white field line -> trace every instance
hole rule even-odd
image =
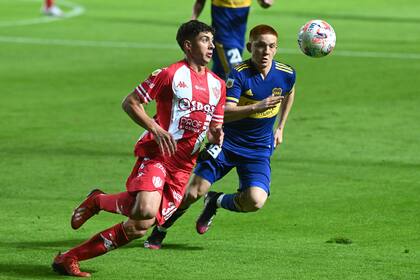
[[[44,45],[57,45],[64,46],[87,47],[117,48],[146,49],[173,50],[177,50],[179,47],[175,44],[142,43],[130,42],[104,41],[75,40],[59,39],[32,38],[28,37],[18,37],[0,36],[0,42],[5,43],[25,44]],[[334,50],[332,55],[337,56],[346,57],[369,58],[382,58],[397,59],[420,60],[420,53],[381,52],[360,51],[340,50]],[[296,54],[302,55],[298,49],[293,49],[279,48],[277,53]]]
[[[125,42],[109,41],[100,41],[78,40],[54,39],[33,38],[23,37],[12,37],[0,36],[0,42],[5,43],[29,44],[42,45],[58,45],[65,46],[88,47],[118,48],[148,49],[155,49],[174,50],[180,48],[175,44],[172,45],[168,44],[146,43]]]
[[[63,20],[82,15],[85,11],[84,7],[71,2],[63,1],[59,1],[58,4],[61,7],[65,7],[71,9],[70,11],[66,12],[60,17],[53,17],[41,15],[41,11],[39,9],[40,17],[35,18],[15,20],[5,21],[4,22],[0,20],[0,27],[9,27],[22,26],[38,24],[48,23],[56,21]],[[42,3],[39,1],[29,1],[32,2],[37,2]],[[41,4],[40,7],[41,10]]]

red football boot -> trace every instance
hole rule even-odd
[[[79,264],[77,258],[68,256],[64,254],[59,253],[54,259],[53,264],[52,262],[52,267],[54,271],[60,274],[65,275],[80,277],[89,277],[92,275],[89,273],[80,271]]]
[[[71,226],[73,229],[77,229],[81,227],[85,222],[100,211],[99,205],[96,205],[95,200],[95,199],[98,195],[105,194],[104,192],[98,189],[94,189],[89,193],[87,197],[74,211],[71,218]]]

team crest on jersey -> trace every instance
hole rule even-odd
[[[226,86],[227,88],[231,88],[232,87],[234,83],[234,79],[230,78],[228,78],[226,82]]]
[[[249,96],[253,96],[252,90],[250,89],[247,90],[247,92],[246,90],[244,94]]]
[[[221,93],[220,88],[216,87],[213,87],[212,90],[214,97],[218,100],[220,97]]]
[[[272,95],[278,96],[282,94],[282,88],[273,88],[272,91]]]
[[[172,191],[173,196],[175,199],[176,200],[179,202],[181,202],[183,197],[182,195],[174,191]]]
[[[163,184],[163,180],[159,177],[158,176],[154,176],[152,179],[153,184],[156,189],[157,189],[161,188]]]

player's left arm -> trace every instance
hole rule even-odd
[[[224,110],[226,102],[226,86],[224,81],[220,81],[220,98],[217,104],[213,113],[213,115],[209,125],[209,128],[206,135],[209,143],[218,145],[222,146],[223,140],[224,135],[222,127],[224,120]]]
[[[285,125],[290,111],[294,102],[295,91],[295,87],[293,87],[290,93],[283,99],[279,113],[279,118],[278,125],[275,131],[274,136],[274,147],[276,147],[283,142],[283,134]]]
[[[221,146],[223,142],[224,134],[222,127],[222,124],[218,123],[213,123],[215,124],[212,124],[207,132],[207,138],[209,143],[214,144]]]
[[[206,0],[196,0],[193,6],[193,10],[191,19],[193,20],[197,20],[201,13],[204,8]]]
[[[263,112],[269,109],[275,108],[282,100],[284,96],[275,96],[273,95],[253,104],[245,105],[238,105],[239,100],[244,89],[242,78],[239,73],[234,68],[229,75],[227,90],[226,105],[224,111],[224,118],[225,122],[230,122],[240,120],[246,118],[255,113]]]

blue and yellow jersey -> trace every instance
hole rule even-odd
[[[236,103],[240,106],[256,103],[272,95],[280,95],[285,96],[293,91],[296,77],[295,70],[290,66],[273,60],[272,66],[267,76],[263,79],[261,74],[253,65],[251,60],[247,60],[235,67],[230,73],[226,83],[227,90],[226,97],[226,102],[232,102]],[[223,147],[233,152],[246,157],[255,158],[272,155],[274,142],[273,127],[280,109],[280,103],[278,106],[260,113],[256,113],[251,115],[246,118],[224,124],[224,138]]]
[[[215,38],[216,42],[223,45],[224,48],[236,48],[243,49],[245,42],[245,37],[247,20],[252,0],[212,0],[211,10],[212,24],[216,31]]]

